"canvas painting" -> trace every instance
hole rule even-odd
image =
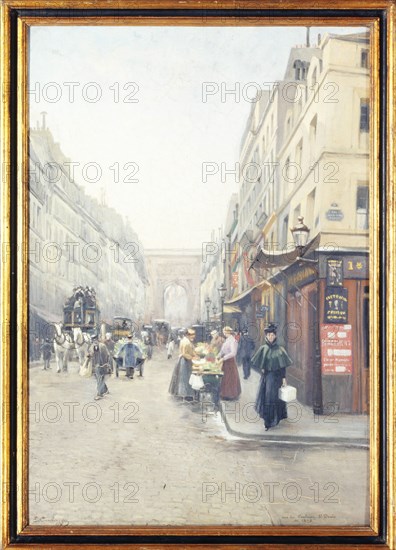
[[[369,286],[371,81],[371,27],[302,26],[296,21],[293,26],[33,25],[29,29],[28,86],[29,132],[29,369],[28,519],[31,526],[117,525],[122,526],[369,526],[370,518]]]

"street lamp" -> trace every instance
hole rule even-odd
[[[217,323],[216,316],[217,310],[217,306],[214,304],[212,307],[214,322],[214,328],[217,329]]]
[[[207,315],[206,324],[206,340],[210,339],[209,338],[210,324],[210,307],[211,301],[208,295],[205,299],[206,311]]]
[[[298,218],[298,224],[290,230],[293,236],[296,248],[299,252],[299,256],[295,259],[301,262],[313,264],[317,264],[319,261],[301,257],[307,244],[310,230],[304,223],[304,219],[301,215]]]
[[[294,241],[297,249],[298,247],[301,251],[305,247],[308,241],[309,234],[310,230],[304,223],[304,218],[301,216],[298,217],[298,222],[296,226],[290,230],[293,236]]]
[[[225,296],[227,292],[227,289],[224,283],[225,282],[223,282],[218,289],[219,295],[220,295],[221,305],[221,330],[223,329],[224,323],[224,306]]]

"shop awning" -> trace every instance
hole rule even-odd
[[[226,305],[225,303],[224,308],[224,313],[242,313],[242,311],[239,306],[235,305]]]
[[[262,248],[260,250],[251,264],[250,269],[259,268],[277,268],[289,266],[300,257],[304,256],[318,248],[320,240],[320,234],[319,234],[309,242],[306,246],[301,249],[294,248],[290,250],[274,251],[268,251]]]
[[[257,288],[260,288],[264,286],[270,286],[270,284],[265,280],[262,281],[247,289],[235,297],[231,299],[224,302],[224,307],[229,306],[236,304],[240,302],[249,296],[251,292]]]

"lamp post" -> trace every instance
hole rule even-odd
[[[221,330],[223,329],[224,325],[224,305],[225,297],[227,290],[226,286],[225,286],[224,282],[223,282],[218,289],[219,294],[221,302]]]
[[[308,227],[304,223],[304,218],[300,216],[295,227],[290,230],[293,236],[296,248],[299,250],[299,257],[295,260],[301,263],[310,264],[316,274],[316,289],[315,298],[311,306],[313,309],[313,321],[315,344],[315,358],[313,368],[313,394],[312,398],[313,404],[313,410],[315,414],[323,414],[323,405],[321,369],[320,333],[319,322],[319,303],[320,289],[319,272],[316,266],[319,261],[301,257],[303,250],[307,243],[310,231]]]
[[[210,340],[209,339],[210,327],[210,307],[211,301],[208,295],[205,299],[206,311],[207,316],[206,321],[206,341]]]
[[[214,328],[217,329],[216,312],[217,314],[217,306],[214,304],[212,307],[214,322]]]
[[[308,227],[304,223],[304,218],[301,216],[298,217],[298,222],[294,228],[290,229],[291,233],[292,233],[296,248],[300,250],[300,254],[307,243],[310,231]]]

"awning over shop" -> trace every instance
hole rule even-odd
[[[224,307],[231,306],[243,301],[245,299],[250,295],[252,291],[258,288],[261,288],[265,286],[270,286],[268,282],[264,280],[254,285],[247,289],[243,292],[235,297],[229,300],[228,300],[224,303]],[[225,308],[224,311],[226,311]]]
[[[225,303],[224,308],[224,313],[242,313],[242,311],[239,306],[233,305],[226,305]]]
[[[257,255],[250,267],[250,269],[259,268],[277,268],[289,266],[300,257],[306,256],[310,252],[314,251],[319,246],[320,238],[320,234],[310,241],[303,249],[294,248],[290,250],[274,251],[268,251],[262,248]]]

